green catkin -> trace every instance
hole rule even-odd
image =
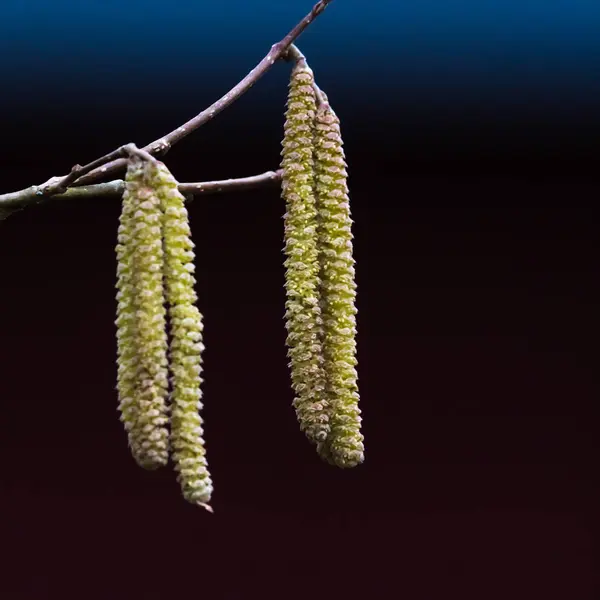
[[[293,403],[301,429],[310,440],[318,444],[324,441],[329,433],[328,408],[324,393],[325,389],[321,341],[322,329],[321,311],[318,298],[319,288],[319,270],[317,246],[317,218],[313,185],[314,177],[313,148],[314,120],[316,108],[313,73],[304,61],[297,62],[291,74],[282,147],[282,196],[286,203],[286,211],[284,216],[286,312],[287,345],[292,384],[295,395]]]
[[[317,109],[315,121],[315,187],[319,226],[318,230],[321,291],[321,305],[323,317],[323,350],[325,359],[326,393],[330,406],[330,433],[326,441],[318,445],[318,451],[325,460],[340,467],[354,467],[364,460],[363,437],[360,430],[361,422],[356,365],[356,309],[355,305],[356,289],[351,227],[352,223],[347,186],[347,171],[339,120],[326,101]]]
[[[134,203],[131,194],[126,188],[122,201],[122,209],[118,234],[118,243],[116,247],[117,259],[117,318],[115,322],[117,326],[117,349],[119,408],[122,421],[128,434],[129,444],[137,461],[136,451],[139,446],[137,442],[139,436],[135,426],[139,410],[137,394],[137,372],[138,368],[137,347],[135,320],[135,293],[133,284],[132,261],[132,247],[133,243],[131,219]]]
[[[153,190],[149,176],[152,164],[132,158],[128,163],[116,252],[118,264],[117,327],[119,407],[133,456],[140,466],[151,470],[168,463],[169,444],[167,405],[167,346],[162,268],[163,261],[161,215],[159,200]]]
[[[199,413],[203,409],[201,388],[202,354],[204,347],[202,340],[203,318],[196,305],[195,278],[193,274],[195,253],[184,198],[178,190],[178,184],[164,163],[159,162],[155,177],[155,187],[164,214],[163,229],[163,244],[165,256],[164,276],[169,315],[171,339],[169,353],[172,389],[171,394],[171,443],[173,450],[173,458],[184,498],[189,502],[211,510],[209,504],[213,489],[211,477],[208,470],[204,440],[203,421]]]

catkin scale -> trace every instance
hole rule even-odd
[[[353,467],[364,461],[364,449],[363,438],[360,428],[361,422],[356,365],[356,309],[355,304],[356,290],[352,235],[352,226],[347,183],[347,172],[339,121],[327,101],[318,107],[315,118],[315,191],[318,216],[318,238],[320,273],[320,303],[323,321],[323,336],[322,340],[326,381],[326,394],[329,405],[330,431],[327,439],[318,445],[319,454],[327,461],[341,467]]]
[[[154,469],[168,463],[169,442],[167,406],[167,343],[165,325],[164,293],[162,279],[161,208],[149,182],[151,164],[138,160],[129,160],[126,178],[126,187],[123,196],[117,248],[117,340],[119,408],[134,458],[143,468]]]
[[[316,107],[312,72],[302,59],[293,68],[290,79],[282,147],[282,196],[287,204],[284,217],[286,313],[285,311],[289,364],[295,397],[293,403],[301,429],[310,440],[318,444],[325,440],[329,432],[328,407],[324,392],[323,354],[321,345],[322,329],[321,309],[319,305],[319,269],[317,245],[317,215],[313,190],[314,178],[313,149],[314,119]]]

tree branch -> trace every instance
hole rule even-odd
[[[127,156],[136,155],[146,160],[156,160],[148,152],[142,149],[138,149],[136,145],[129,143],[95,160],[84,166],[77,164],[73,166],[71,171],[66,177],[53,177],[42,185],[37,187],[36,196],[48,196],[65,193],[69,186],[77,179],[97,168],[122,156]]]
[[[272,67],[275,62],[283,57],[289,48],[299,36],[312,22],[334,0],[319,0],[308,14],[279,42],[273,45],[268,53],[247,75],[226,94],[207,108],[175,130],[147,145],[143,149],[152,154],[164,155],[173,145],[213,118],[245,93]],[[112,174],[125,166],[127,160],[119,158],[78,178],[76,185],[86,185]]]
[[[334,0],[319,0],[308,14],[280,41],[272,46],[268,54],[236,85],[226,94],[196,116],[168,134],[140,149],[132,144],[127,144],[83,166],[76,164],[66,176],[55,176],[40,185],[31,187],[15,192],[0,195],[0,209],[4,215],[32,203],[38,203],[51,196],[68,197],[104,197],[122,193],[124,183],[120,179],[101,184],[91,185],[96,181],[114,173],[127,165],[126,157],[134,153],[151,160],[153,154],[163,155],[176,143],[197,129],[233,103],[254,85],[273,65],[278,60],[283,58],[287,60],[303,58],[302,54],[293,44],[296,39],[310,24]],[[248,189],[281,180],[281,171],[270,171],[263,174],[245,178],[211,182],[181,184],[180,188],[183,193],[189,195],[234,190]],[[318,101],[323,99],[316,87]]]
[[[272,184],[280,184],[284,170],[280,169],[276,171],[269,171],[256,175],[243,178],[221,180],[196,183],[183,183],[178,186],[179,191],[185,196],[204,195],[224,192],[243,191],[261,187]]]
[[[280,183],[282,176],[282,170],[270,171],[248,177],[202,182],[180,183],[178,189],[184,196],[207,195],[219,193],[242,191]],[[70,187],[66,191],[52,194],[54,198],[73,199],[110,198],[120,197],[125,189],[125,184],[123,180],[115,180],[87,186]],[[0,195],[0,221],[4,211],[6,215],[29,204],[42,202],[49,196],[39,195],[39,186],[31,186],[31,187],[15,192]]]

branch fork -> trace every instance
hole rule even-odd
[[[122,193],[125,184],[121,179],[100,183],[100,181],[124,168],[128,157],[133,153],[151,160],[154,155],[162,156],[168,152],[173,145],[209,121],[239,98],[247,91],[279,60],[294,61],[303,60],[304,56],[294,44],[296,39],[333,0],[319,0],[305,17],[280,41],[272,45],[266,56],[239,82],[227,93],[207,108],[185,123],[169,133],[141,148],[137,148],[134,144],[126,144],[86,165],[75,164],[66,176],[55,176],[40,185],[30,187],[19,191],[0,195],[0,210],[10,212],[52,197],[79,197],[110,196]],[[247,189],[281,181],[281,169],[248,177],[218,181],[180,184],[179,189],[187,197],[203,193],[212,193]],[[327,97],[315,86],[317,100],[320,104]]]

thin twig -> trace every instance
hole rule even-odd
[[[196,183],[181,183],[178,188],[183,195],[204,195],[224,192],[243,191],[271,184],[280,184],[282,177],[284,171],[280,169],[276,171],[269,171],[256,175],[243,178],[221,180]]]
[[[144,149],[139,149],[134,143],[129,143],[122,147],[125,153],[130,157],[136,157],[141,159],[145,161],[156,163],[157,159]]]
[[[91,162],[84,166],[78,164],[73,166],[71,171],[66,177],[54,177],[49,180],[40,186],[37,186],[36,195],[47,197],[58,194],[64,194],[73,183],[77,179],[97,168],[118,158],[124,156],[137,156],[145,160],[156,160],[153,156],[146,151],[138,148],[135,144],[129,143]]]
[[[134,147],[139,156],[142,152],[148,155],[166,153],[172,145],[191,133],[230,105],[249,89],[271,68],[275,61],[284,57],[297,38],[309,25],[334,0],[319,0],[312,9],[281,41],[273,45],[268,53],[249,74],[220,99],[180,127],[163,137],[140,149],[132,145],[124,145],[84,166],[76,164],[66,176],[54,176],[42,184],[14,192],[0,195],[0,207],[5,211],[22,208],[28,204],[38,203],[51,196],[70,197],[98,197],[122,193],[120,180],[111,181],[100,186],[91,184],[114,173],[126,165],[126,158]],[[275,176],[265,174],[237,180],[232,179],[225,182],[204,182],[196,184],[181,184],[193,188],[186,194],[210,193],[232,189],[246,189],[262,185],[270,181],[278,181],[280,176],[278,171]],[[79,193],[74,192],[75,189],[81,189]]]
[[[153,154],[163,155],[176,143],[209,121],[239,98],[246,92],[283,56],[298,37],[312,22],[334,0],[321,0],[315,4],[310,12],[280,41],[272,46],[268,53],[247,75],[226,94],[207,108],[175,130],[147,145],[143,149]],[[125,166],[126,160],[121,157],[99,168],[77,178],[76,185],[86,185],[112,174]]]
[[[177,188],[186,197],[197,195],[208,195],[220,193],[243,191],[281,182],[282,170],[277,170],[246,177],[222,180],[200,182],[180,183]],[[114,180],[107,182],[86,186],[70,187],[65,192],[53,194],[53,198],[71,199],[116,198],[121,196],[125,188],[124,180]],[[40,186],[31,186],[31,187],[15,192],[0,195],[0,220],[2,220],[2,213],[6,210],[6,216],[11,212],[32,203],[43,201],[47,197],[38,193]]]
[[[126,150],[124,145],[115,150],[91,162],[84,166],[78,164],[74,165],[68,175],[61,177],[52,177],[46,182],[38,186],[32,186],[36,188],[36,195],[48,197],[52,195],[61,194],[65,192],[77,179],[97,168],[115,159],[126,155]]]

